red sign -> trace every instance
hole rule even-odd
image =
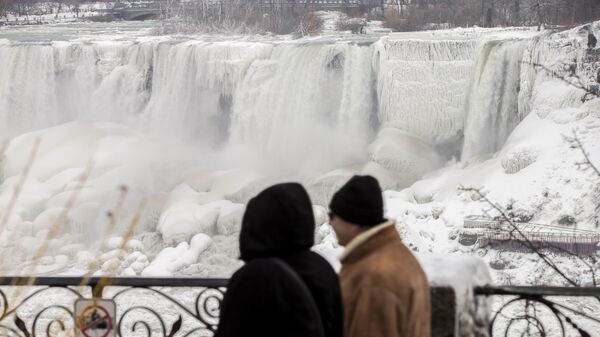
[[[79,300],[75,305],[75,309],[77,320],[78,336],[83,337],[114,337],[114,327],[115,305],[113,301],[99,300]]]

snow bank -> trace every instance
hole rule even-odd
[[[142,271],[142,276],[171,276],[184,267],[192,264],[197,261],[200,254],[210,246],[211,242],[210,236],[201,233],[196,235],[191,239],[190,243],[184,242],[179,243],[176,247],[169,247],[162,250],[151,263],[151,264]]]
[[[461,186],[477,188],[492,202],[514,214],[525,214],[535,223],[564,226],[564,218],[572,219],[569,228],[597,230],[595,223],[595,178],[587,172],[577,169],[577,164],[583,160],[582,152],[572,147],[565,137],[572,137],[575,132],[593,161],[598,161],[600,134],[600,122],[598,115],[600,99],[569,84],[596,86],[598,66],[594,52],[587,50],[584,37],[578,28],[567,32],[540,37],[525,44],[520,71],[518,101],[519,106],[512,109],[513,118],[522,118],[511,131],[509,127],[506,140],[496,152],[482,153],[469,158],[464,156],[462,162],[448,162],[445,167],[427,174],[424,178],[401,192],[387,191],[385,195],[388,216],[398,218],[399,228],[407,245],[420,252],[476,254],[496,266],[491,275],[495,283],[528,284],[548,284],[563,285],[555,273],[548,273],[542,262],[534,255],[480,247],[464,246],[458,242],[458,233],[462,229],[464,217],[471,215],[496,215],[491,206],[476,193],[462,190]],[[564,255],[552,253],[553,261],[584,285],[591,282],[591,274],[575,271],[582,262]],[[561,80],[541,68],[528,65],[528,63],[540,63],[566,80]],[[523,48],[523,41],[514,42],[519,49]]]

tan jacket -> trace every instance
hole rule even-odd
[[[393,221],[391,221],[370,229],[353,239],[346,248],[341,258],[342,264],[340,278],[345,318],[344,326],[346,337],[430,337],[430,293],[427,278],[419,263],[407,247],[402,243]]]

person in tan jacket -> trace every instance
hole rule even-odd
[[[430,291],[426,276],[419,263],[409,249],[402,243],[394,221],[385,219],[383,213],[383,201],[381,189],[376,179],[370,176],[354,176],[334,195],[330,204],[330,223],[334,230],[339,242],[345,249],[341,257],[342,267],[340,274],[340,279],[344,312],[344,328],[346,337],[430,337]]]

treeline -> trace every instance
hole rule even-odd
[[[263,2],[248,0],[195,0],[189,1],[161,0],[157,2],[168,17],[183,19],[184,25],[203,30],[230,30],[257,32],[271,32],[277,34],[286,34],[295,33],[301,35],[305,35],[318,32],[322,25],[322,20],[315,12],[316,8],[304,5],[290,6],[283,6],[275,1]]]
[[[600,0],[361,0],[360,8],[347,11],[350,17],[359,17],[384,21],[384,25],[398,31],[403,31],[439,28],[481,26],[486,27],[513,26],[572,26],[600,19]],[[288,33],[296,31],[317,31],[322,22],[312,13],[318,9],[297,0],[190,0],[186,1],[176,0],[160,0],[159,3],[171,5],[176,11],[175,15],[202,25],[233,26],[244,26],[277,33]]]
[[[386,27],[399,31],[405,31],[438,28],[477,26],[491,27],[502,26],[571,26],[600,19],[600,0],[361,0],[361,6],[348,11],[350,16],[384,21]],[[159,6],[166,17],[182,19],[181,27],[188,25],[193,29],[216,30],[232,30],[267,31],[279,34],[284,34],[296,32],[304,35],[319,30],[323,22],[314,13],[317,8],[298,0],[154,0],[155,6]],[[0,0],[0,17],[8,12],[24,15],[40,9],[38,3],[52,3],[52,12],[60,12],[69,6],[75,10],[81,3],[98,2],[115,2],[98,0],[52,0],[48,1],[32,0]],[[125,3],[134,1],[120,1]]]
[[[115,1],[97,0],[48,0],[44,1],[38,0],[0,0],[0,17],[4,16],[7,14],[27,15],[46,14],[49,12],[57,14],[66,9],[77,9],[82,3],[105,2],[113,2]]]
[[[477,25],[486,27],[505,26],[571,26],[600,19],[600,0],[412,0],[390,0],[385,9],[386,25],[399,30],[414,30],[433,25],[460,27]]]

